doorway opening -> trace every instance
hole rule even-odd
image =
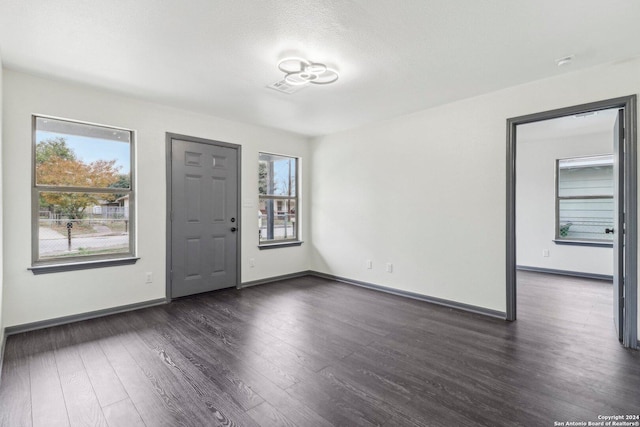
[[[513,118],[507,121],[507,256],[506,274],[507,320],[516,320],[517,310],[516,301],[518,276],[530,283],[538,283],[549,274],[583,276],[580,280],[611,279],[613,283],[611,294],[612,311],[611,316],[620,340],[625,347],[637,348],[637,240],[636,99],[635,95]],[[534,273],[522,273],[524,269]]]

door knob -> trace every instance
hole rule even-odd
[[[232,227],[230,230],[232,231],[230,232],[236,232],[237,230],[237,228],[236,227]]]
[[[608,234],[612,234],[614,233],[614,229],[613,228],[609,229],[610,228],[605,228],[605,233]]]

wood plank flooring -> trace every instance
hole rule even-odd
[[[241,290],[227,290],[181,299],[167,305],[16,335],[8,337],[0,391],[0,426],[394,426],[553,426],[555,421],[598,421],[597,415],[640,414],[640,353],[623,349],[616,340],[612,320],[610,283],[527,272],[518,272],[518,321],[510,323],[314,277],[294,279]]]

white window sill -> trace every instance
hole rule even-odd
[[[257,245],[260,250],[271,249],[281,248],[286,247],[290,247],[301,246],[303,243],[303,241],[284,241],[286,242],[265,243]]]
[[[117,258],[98,260],[74,262],[67,263],[34,265],[28,269],[35,275],[71,271],[89,269],[127,265],[135,264],[140,257],[127,257],[125,258]]]
[[[613,242],[601,241],[591,241],[573,240],[557,239],[552,240],[555,244],[564,245],[582,246],[597,247],[604,247],[613,248]]]

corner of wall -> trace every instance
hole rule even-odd
[[[316,184],[315,178],[315,154],[319,144],[323,137],[321,136],[307,137],[307,141],[309,148],[309,158],[307,162],[307,192],[306,190],[307,197],[306,204],[309,210],[309,240],[308,258],[307,262],[309,270],[316,271],[321,271],[326,273],[318,261],[319,257],[319,253],[314,243],[314,211],[314,196]]]
[[[2,97],[3,75],[2,60],[0,56],[0,241],[3,242],[3,218],[2,214],[3,210],[3,199],[2,195],[3,186],[2,175],[3,127],[3,95]],[[3,286],[4,282],[3,277],[3,246],[0,242],[0,376],[2,371],[2,364],[4,353],[4,346],[6,338],[5,335],[5,331],[3,319]]]

